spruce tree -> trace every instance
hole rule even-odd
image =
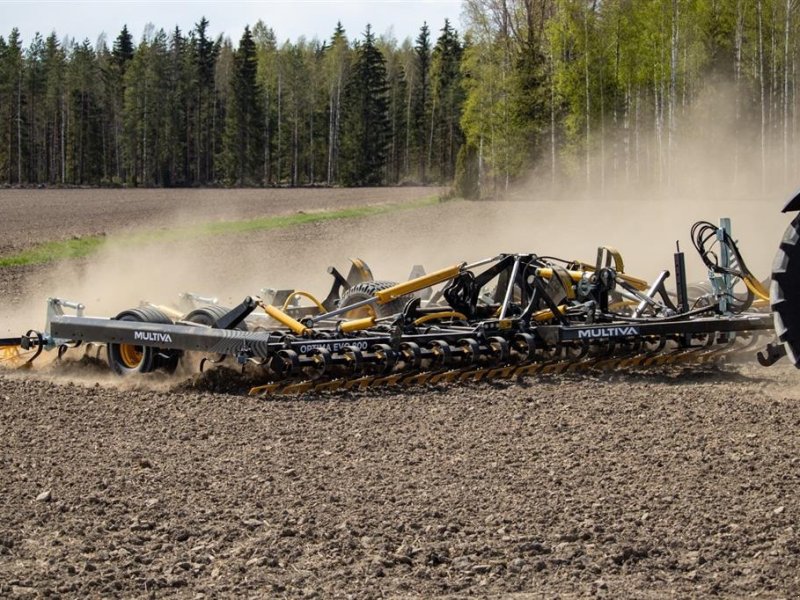
[[[194,181],[203,185],[212,182],[214,170],[215,120],[216,116],[215,79],[215,67],[220,50],[221,43],[210,38],[207,33],[209,22],[204,16],[196,25],[193,33],[194,45],[192,50],[195,81],[193,92],[194,102],[194,170]]]
[[[425,183],[427,178],[426,173],[426,165],[428,157],[429,129],[428,117],[430,106],[430,75],[431,57],[430,34],[428,26],[425,22],[421,28],[414,47],[416,62],[416,78],[412,93],[412,107],[411,114],[414,154],[416,155],[420,182]]]
[[[59,43],[55,31],[49,35],[46,41],[44,61],[44,70],[46,81],[45,95],[44,99],[46,120],[46,136],[45,159],[47,166],[47,176],[37,183],[64,183],[66,178],[65,167],[65,154],[66,114],[64,99],[66,74],[66,53]]]
[[[365,33],[365,39],[356,50],[356,57],[351,78],[346,89],[346,111],[342,135],[342,179],[344,184],[358,186],[382,184],[387,155],[387,149],[389,128],[386,71],[383,57],[376,44],[369,24]]]
[[[456,161],[464,137],[461,129],[460,120],[465,95],[462,86],[460,69],[463,50],[457,33],[446,19],[433,53],[431,74],[433,95],[430,126],[431,138],[431,164],[438,172],[440,182],[452,181],[455,173]]]
[[[3,147],[2,161],[0,165],[0,174],[5,181],[11,184],[23,183],[23,159],[26,139],[25,130],[25,108],[27,99],[24,88],[24,62],[21,38],[18,28],[13,28],[6,44],[0,44],[0,141]]]
[[[127,64],[133,58],[134,52],[134,46],[132,37],[126,25],[124,25],[123,28],[113,44],[112,54],[115,62],[124,75],[124,71]]]
[[[249,27],[245,27],[244,33],[234,56],[234,68],[225,124],[225,132],[223,138],[223,169],[227,180],[239,184],[252,183],[261,179],[262,134],[263,121],[262,94],[257,79],[257,63],[256,46]]]

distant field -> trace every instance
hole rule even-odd
[[[442,193],[443,188],[427,187],[404,187],[397,188],[319,189],[137,189],[0,190],[0,255],[43,242],[79,236],[114,233],[141,227],[165,227],[212,220],[231,220],[290,214],[300,211],[310,211],[408,201]]]

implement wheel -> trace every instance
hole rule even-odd
[[[181,353],[171,349],[162,349],[126,343],[107,345],[107,359],[111,370],[122,377],[136,373],[147,373],[159,369],[169,372],[173,372],[177,366]],[[113,320],[166,324],[172,324],[171,320],[160,311],[151,307],[143,307],[125,311],[117,315]]]
[[[412,296],[403,296],[383,305],[377,303],[356,308],[344,314],[347,319],[355,319],[369,317],[382,318],[402,312],[407,302]],[[377,292],[393,287],[397,283],[388,281],[370,281],[357,284],[345,291],[340,301],[339,307],[343,308],[374,297]]]

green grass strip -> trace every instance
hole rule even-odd
[[[169,229],[144,231],[130,234],[113,236],[91,236],[75,237],[69,240],[46,242],[16,253],[0,256],[0,268],[42,264],[58,261],[86,257],[97,251],[104,243],[177,241],[209,236],[237,234],[259,231],[288,228],[305,224],[337,220],[362,218],[430,206],[440,202],[439,197],[429,197],[405,203],[386,204],[313,212],[300,212],[293,214],[232,221],[224,221],[204,223]]]

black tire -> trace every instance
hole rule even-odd
[[[136,373],[147,373],[159,369],[172,373],[176,369],[181,355],[181,351],[170,349],[165,349],[129,344],[107,344],[107,359],[110,367],[115,374],[122,376],[126,376]],[[112,320],[141,322],[163,324],[172,324],[171,320],[162,312],[152,307],[143,307],[124,311],[118,315]]]
[[[212,328],[216,322],[225,315],[232,309],[217,305],[208,305],[196,309],[187,314],[182,320],[207,326]],[[246,322],[242,321],[234,328],[237,330],[247,331],[248,329]]]
[[[787,356],[795,366],[800,368],[800,216],[796,216],[787,229],[773,264],[772,275],[772,283],[770,289],[770,300],[773,313],[776,334],[787,350]]]
[[[395,282],[385,281],[369,281],[356,284],[344,292],[338,307],[343,308],[374,297],[377,292],[384,290],[397,285]],[[412,299],[412,295],[404,295],[384,305],[376,303],[371,305],[376,318],[380,318],[390,316],[402,312],[407,302]],[[354,309],[352,316],[345,312],[346,317],[351,319],[369,316],[369,308],[364,307],[364,310]]]

